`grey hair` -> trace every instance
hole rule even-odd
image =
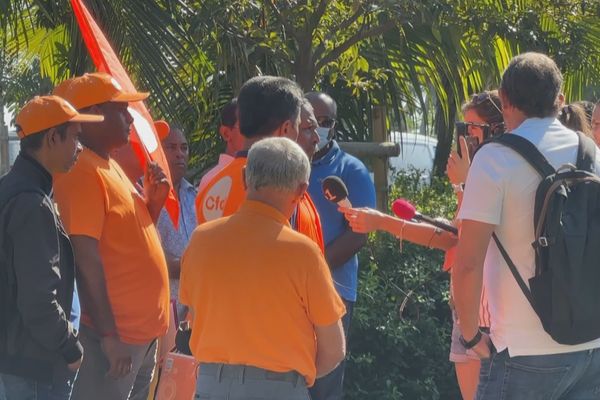
[[[263,139],[255,143],[249,150],[245,173],[247,189],[257,190],[263,187],[267,187],[285,191],[293,191],[297,189],[299,185],[308,183],[310,174],[310,163],[308,157],[298,144],[287,138],[277,137]]]

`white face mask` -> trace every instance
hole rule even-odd
[[[331,139],[329,138],[331,129],[330,128],[322,127],[317,127],[316,130],[319,137],[319,142],[317,145],[317,150],[321,150],[322,149],[329,143]]]

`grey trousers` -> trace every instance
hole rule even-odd
[[[84,349],[83,361],[75,381],[71,399],[76,400],[147,400],[156,362],[157,340],[141,345],[128,344],[129,349],[132,359],[132,371],[126,376],[119,379],[108,378],[109,363],[100,345],[100,337],[88,328],[82,325],[80,332],[80,341]]]
[[[250,366],[221,364],[201,363],[199,367],[199,372],[194,399],[225,400],[310,400],[304,377],[293,371],[285,373],[277,373]]]

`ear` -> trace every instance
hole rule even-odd
[[[565,97],[563,93],[560,93],[557,98],[558,107],[559,109],[563,107],[565,103]]]
[[[244,186],[244,189],[247,193],[248,189],[246,181],[246,166],[243,166],[242,171],[243,182]]]
[[[301,185],[300,183],[294,192],[295,197],[295,201],[299,201],[308,189],[308,183],[302,183]]]
[[[503,89],[501,87],[499,90],[498,88],[498,93],[502,107],[503,110],[511,107],[511,105]]]
[[[285,120],[279,128],[281,133],[276,136],[285,137],[286,137],[294,141],[297,141],[298,137],[298,132],[294,129],[294,125],[292,121],[290,120]]]
[[[291,121],[285,121],[280,125],[274,133],[274,136],[277,137],[286,137],[286,133],[289,129],[289,122]]]
[[[46,132],[45,139],[46,145],[50,148],[54,147],[56,144],[60,142],[60,137],[56,128],[57,127],[53,127],[53,128],[48,129],[47,134]]]
[[[219,127],[219,132],[222,138],[225,142],[229,142],[230,138],[231,138],[229,130],[229,128],[223,125]]]

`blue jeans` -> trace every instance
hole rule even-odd
[[[5,393],[0,393],[0,400],[10,400],[14,399],[25,400],[69,400],[74,379],[76,374],[67,369],[55,374],[54,382],[50,383],[41,382],[27,378],[13,375],[0,373],[0,390],[3,386]]]
[[[481,361],[480,380],[476,396],[476,400],[575,400],[600,399],[600,349],[588,350],[563,354],[509,357],[507,349],[499,353],[493,351],[489,359]]]

